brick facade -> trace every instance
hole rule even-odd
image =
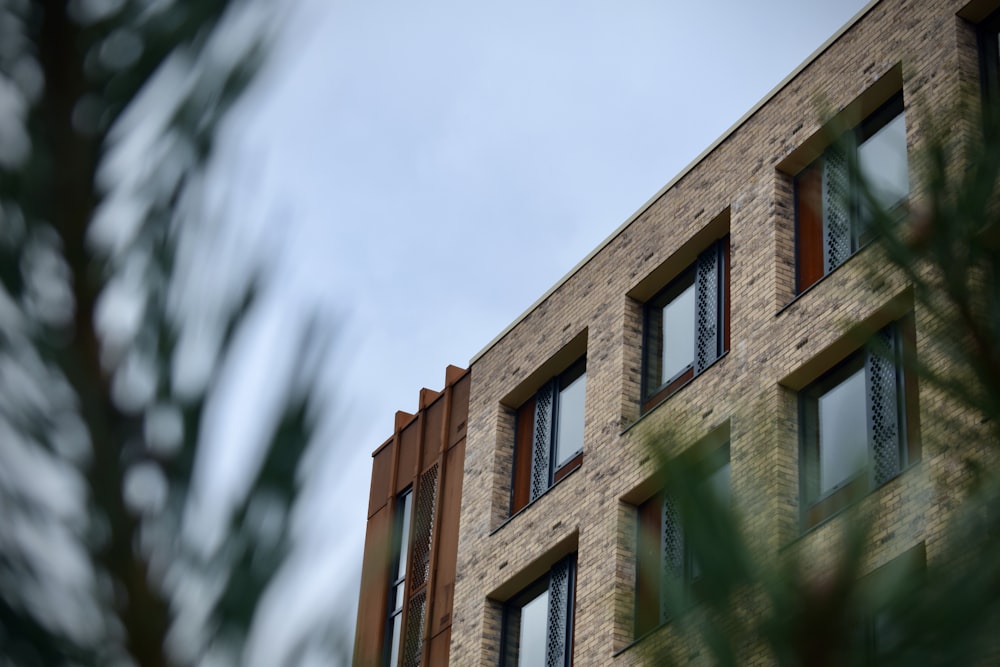
[[[959,0],[879,0],[869,6],[472,361],[450,653],[451,665],[497,665],[500,659],[503,604],[568,554],[577,554],[573,652],[575,665],[642,665],[644,649],[660,647],[682,660],[705,661],[704,653],[676,638],[670,623],[634,642],[636,507],[656,492],[648,443],[651,434],[670,433],[660,444],[670,454],[729,442],[732,499],[758,555],[798,554],[821,572],[843,527],[843,514],[804,530],[801,520],[798,393],[858,348],[866,335],[912,313],[916,354],[922,363],[939,368],[946,358],[934,345],[929,315],[915,305],[911,288],[880,259],[878,246],[865,247],[806,291],[796,296],[794,176],[830,144],[830,127],[852,127],[900,90],[904,98],[911,207],[921,204],[919,152],[933,123],[961,134],[971,128],[948,118],[962,92],[977,91],[979,76],[974,22],[1000,3]],[[692,263],[701,251],[728,234],[730,245],[730,344],[728,352],[657,406],[642,414],[643,304]],[[922,385],[906,406],[917,414],[911,438],[920,438],[920,459],[862,501],[876,522],[865,566],[871,571],[919,547],[929,563],[938,557],[942,531],[967,472],[942,443],[958,427],[976,430],[979,421],[933,388]],[[586,354],[585,446],[582,465],[510,517],[515,411],[534,391]],[[772,664],[763,647],[749,641],[740,664]]]
[[[881,0],[868,8],[690,168],[678,177],[474,360],[451,652],[453,665],[498,665],[503,601],[535,579],[568,552],[577,552],[574,664],[641,664],[643,655],[633,643],[635,506],[651,494],[652,463],[644,444],[647,434],[669,428],[671,454],[713,437],[730,442],[733,502],[761,555],[800,551],[820,570],[841,527],[837,516],[806,532],[800,527],[797,392],[859,345],[857,331],[872,331],[915,309],[908,285],[879,261],[877,248],[868,246],[796,299],[793,176],[828,144],[824,121],[832,113],[852,124],[899,90],[904,95],[912,204],[920,203],[918,156],[931,109],[939,123],[964,88],[979,80],[973,25],[958,16],[962,2]],[[642,303],[727,232],[731,240],[731,345],[729,353],[658,406],[640,417]],[[931,388],[920,386],[918,399],[922,459],[864,500],[876,513],[868,566],[873,570],[922,543],[932,562],[961,469],[939,443],[943,413],[973,429],[975,423]],[[587,361],[584,464],[512,518],[508,517],[514,408],[543,378],[559,371],[585,350]],[[942,361],[928,334],[928,317],[916,310],[917,355],[931,365]],[[639,643],[671,645],[673,630],[667,624]],[[769,664],[763,648],[747,645],[743,664]]]

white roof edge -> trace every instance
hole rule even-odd
[[[609,244],[656,201],[680,180],[692,170],[761,108],[775,96],[847,31],[852,27],[881,0],[871,0],[825,41],[722,134],[653,195],[606,238],[537,299],[484,347],[470,359],[469,367],[482,357],[546,299]]]

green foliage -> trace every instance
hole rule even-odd
[[[993,664],[1000,652],[994,632],[1000,623],[1000,477],[981,461],[996,460],[997,427],[1000,422],[1000,216],[997,187],[1000,180],[1000,143],[991,118],[984,121],[966,108],[930,131],[934,139],[916,162],[921,184],[911,195],[912,206],[901,212],[883,210],[867,186],[861,189],[880,239],[868,256],[876,265],[889,261],[910,283],[937,350],[943,352],[947,361],[916,366],[922,383],[933,386],[981,418],[980,429],[950,430],[953,441],[933,444],[941,451],[953,451],[973,473],[968,488],[947,490],[963,498],[950,507],[948,526],[929,563],[922,552],[906,554],[896,566],[871,575],[864,570],[872,535],[872,518],[855,505],[831,521],[838,524],[839,543],[834,547],[832,566],[817,573],[792,544],[775,553],[762,547],[760,538],[746,533],[739,513],[717,501],[700,481],[708,472],[688,455],[669,458],[659,455],[670,435],[662,433],[651,439],[649,451],[656,453],[664,492],[677,501],[687,543],[702,569],[697,587],[675,581],[667,596],[672,627],[708,652],[710,664],[737,665],[748,648],[762,643],[778,665],[932,665]],[[685,662],[689,655],[653,647],[643,654],[656,664]],[[877,654],[872,626],[883,623]],[[945,132],[949,126],[964,128],[964,133]],[[862,178],[855,163],[853,177]]]
[[[217,393],[219,370],[230,361],[231,344],[259,300],[255,276],[219,276],[235,282],[237,296],[213,312],[220,330],[204,383],[178,385],[176,368],[191,311],[177,302],[184,271],[182,241],[212,236],[200,204],[200,190],[220,122],[252,79],[266,48],[267,30],[251,21],[255,5],[237,0],[117,1],[8,0],[0,8],[0,107],[8,111],[0,121],[0,458],[0,656],[4,665],[112,664],[125,660],[146,666],[196,662],[206,650],[230,644],[234,662],[265,590],[288,550],[287,517],[298,487],[297,468],[311,431],[308,369],[298,368],[283,399],[288,404],[249,492],[239,499],[223,547],[207,550],[182,538],[208,398]],[[199,580],[205,585],[208,621],[197,636],[173,637],[177,613],[187,613],[177,591]],[[315,354],[322,337],[314,327],[302,335],[301,354]],[[129,497],[130,484],[144,501]],[[261,529],[264,515],[273,529]]]

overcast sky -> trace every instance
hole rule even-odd
[[[293,634],[307,627],[316,607],[334,601],[353,615],[367,506],[372,451],[392,434],[395,410],[416,411],[419,388],[441,389],[447,364],[462,366],[863,7],[862,0],[728,0],[710,3],[640,0],[508,0],[504,2],[334,0],[298,0],[289,11],[270,59],[226,138],[227,218],[248,237],[247,248],[274,267],[268,301],[249,354],[262,361],[238,381],[251,393],[269,385],[269,359],[289,345],[289,330],[308,313],[324,313],[335,330],[334,360],[326,370],[328,428],[312,458],[299,532],[308,548],[289,578],[299,583],[294,605],[275,602],[268,622]],[[239,469],[241,453],[222,442],[217,469]],[[252,429],[254,414],[220,429],[234,443],[242,429]]]

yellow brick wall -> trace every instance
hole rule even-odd
[[[940,122],[962,88],[978,81],[974,32],[957,14],[964,2],[935,0],[881,0],[808,65],[473,362],[451,654],[452,665],[498,664],[502,602],[570,551],[578,553],[574,652],[576,665],[641,665],[649,647],[668,647],[684,660],[706,661],[705,653],[678,640],[669,624],[632,647],[635,505],[653,471],[644,443],[647,434],[667,427],[674,437],[665,447],[674,454],[720,429],[729,429],[733,499],[758,554],[800,553],[821,570],[843,524],[840,516],[806,532],[799,527],[797,390],[858,346],[849,329],[862,322],[876,327],[913,308],[907,285],[881,264],[876,246],[867,248],[794,300],[794,218],[791,174],[781,170],[823,126],[822,111],[844,110],[882,78],[900,71],[905,101],[912,204],[920,203],[918,154],[928,127],[927,112]],[[630,296],[657,267],[679,264],[678,252],[698,252],[689,242],[727,214],[731,245],[731,348],[728,354],[640,420],[642,302]],[[533,374],[585,331],[587,362],[585,452],[582,466],[514,517],[508,516],[515,405],[504,405],[505,398],[530,390]],[[874,512],[875,525],[868,566],[874,569],[923,541],[929,563],[936,557],[943,527],[966,473],[956,454],[941,447],[949,419],[974,430],[978,422],[929,386],[919,387],[921,461],[870,495],[863,504]],[[917,353],[922,362],[940,365],[945,359],[932,343],[927,314],[916,310]],[[762,646],[747,641],[743,664],[771,664]]]

